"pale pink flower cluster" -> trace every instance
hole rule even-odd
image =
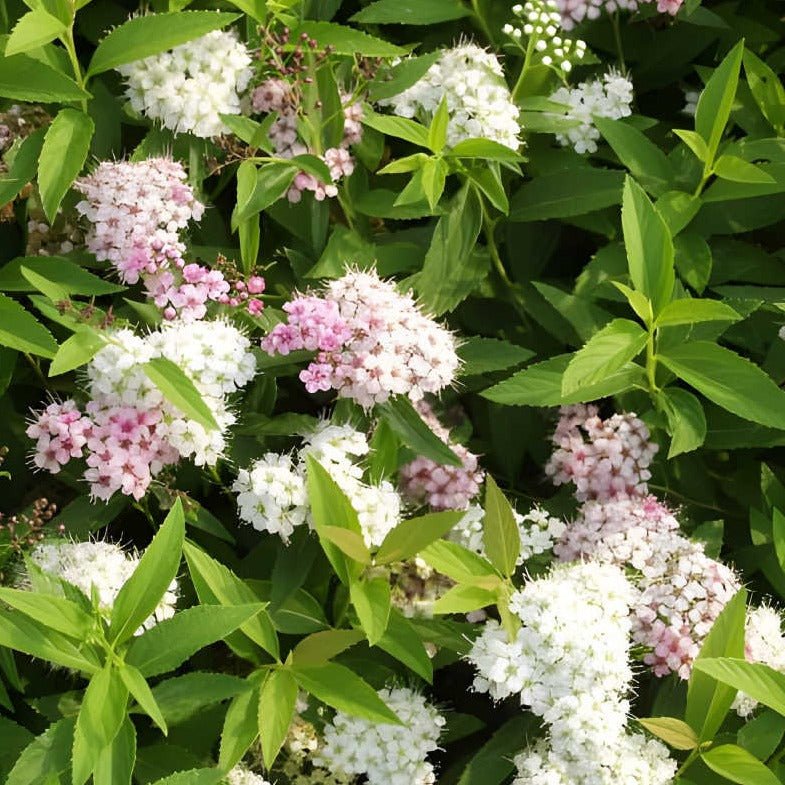
[[[557,448],[546,465],[545,470],[556,486],[571,482],[576,486],[576,498],[580,501],[592,499],[606,500],[616,498],[643,496],[648,492],[646,482],[651,476],[649,467],[658,450],[658,445],[650,441],[648,427],[634,414],[616,414],[606,420],[600,419],[596,405],[579,405],[562,407],[560,419],[552,439]]]
[[[600,17],[603,11],[609,14],[622,10],[635,11],[639,3],[644,4],[656,2],[658,13],[667,13],[674,17],[685,0],[555,0],[562,17],[562,27],[566,30],[570,30],[585,20],[594,20]]]
[[[485,473],[479,468],[478,457],[461,444],[454,443],[451,439],[449,430],[442,425],[429,404],[420,400],[415,407],[429,427],[463,461],[461,466],[443,465],[421,455],[398,470],[402,492],[411,499],[420,503],[425,502],[435,510],[458,509],[467,509],[471,501],[478,495]]]
[[[340,146],[327,149],[321,157],[329,169],[332,182],[326,183],[309,172],[301,171],[296,175],[287,193],[287,197],[291,203],[300,202],[305,191],[311,191],[317,201],[335,197],[338,191],[335,183],[351,175],[354,169],[354,159],[348,151],[350,146],[359,142],[362,137],[362,108],[360,103],[353,101],[349,95],[342,94],[344,118],[344,133]],[[299,137],[297,118],[297,98],[291,84],[282,78],[269,78],[254,89],[251,99],[253,111],[259,113],[277,112],[278,116],[271,127],[268,135],[278,156],[286,159],[311,152]]]
[[[659,677],[675,671],[682,679],[689,678],[693,662],[706,635],[724,606],[741,586],[732,569],[706,555],[701,544],[690,541],[680,534],[678,522],[671,511],[654,497],[650,497],[605,501],[589,501],[584,504],[576,521],[568,525],[553,551],[563,561],[591,559],[633,569],[638,593],[632,612],[632,639],[647,650],[643,660]]]
[[[75,186],[87,197],[76,205],[77,211],[92,224],[86,236],[87,247],[99,260],[112,262],[124,283],[132,284],[143,281],[147,295],[169,320],[178,317],[187,320],[203,319],[206,314],[208,301],[234,306],[245,304],[252,314],[261,311],[261,301],[249,297],[248,287],[241,280],[230,284],[221,272],[195,263],[185,264],[185,246],[179,235],[191,220],[200,220],[205,207],[195,198],[181,163],[162,157],[137,162],[101,162],[92,174],[77,181]],[[263,283],[256,293],[263,291],[265,282],[257,277]]]
[[[164,467],[190,457],[198,465],[215,463],[225,448],[225,431],[236,419],[229,409],[226,397],[250,381],[255,372],[255,360],[248,339],[229,323],[218,320],[210,322],[168,322],[159,330],[142,339],[126,328],[107,335],[107,345],[96,354],[87,367],[89,399],[82,414],[73,400],[51,404],[34,416],[26,434],[37,442],[32,459],[35,466],[55,474],[72,459],[84,458],[87,466],[84,475],[93,497],[108,500],[116,491],[140,499]],[[190,419],[166,399],[145,372],[145,364],[158,356],[176,364],[193,382],[217,423],[218,428],[210,428]]]
[[[376,272],[351,271],[329,283],[323,296],[304,295],[283,306],[289,315],[287,322],[276,325],[262,341],[262,348],[271,355],[303,349],[317,352],[316,358],[299,375],[309,393],[337,389],[339,396],[351,398],[367,409],[393,395],[405,395],[417,402],[428,393],[436,393],[452,383],[459,365],[455,341],[451,333],[421,312],[410,293],[400,294],[392,282],[381,280]]]

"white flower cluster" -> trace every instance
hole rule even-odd
[[[243,765],[239,764],[226,774],[225,779],[226,785],[269,785],[271,784],[260,775],[255,773]]]
[[[228,132],[219,114],[240,114],[240,95],[246,88],[252,75],[250,53],[232,32],[213,31],[201,37],[164,52],[116,68],[126,79],[128,84],[127,95],[134,110],[160,122],[174,132],[188,132],[200,137],[209,137]]]
[[[663,785],[671,779],[676,765],[667,760],[667,752],[661,744],[627,736],[626,719],[630,707],[626,697],[633,676],[628,660],[630,627],[629,608],[634,599],[634,590],[618,567],[591,562],[555,566],[547,576],[529,582],[511,597],[510,609],[523,623],[512,641],[498,623],[489,620],[467,658],[477,667],[474,689],[490,693],[496,700],[515,695],[549,726],[546,740],[518,757],[519,785],[638,785],[642,782]],[[648,748],[653,754],[640,757],[639,751]],[[630,768],[633,760],[641,771]]]
[[[532,557],[551,550],[567,528],[565,523],[537,507],[533,507],[525,516],[514,510],[515,519],[518,525],[521,542],[520,552],[517,563],[519,566]],[[485,556],[483,536],[483,524],[484,510],[478,505],[471,505],[458,523],[447,535],[448,539],[458,543],[480,555]]]
[[[95,591],[100,613],[109,621],[115,600],[121,588],[131,576],[138,565],[141,557],[124,552],[118,545],[102,541],[41,543],[30,552],[31,562],[46,573],[67,582],[76,587],[90,599]],[[153,612],[134,634],[139,635],[159,622],[172,617],[175,613],[178,585],[174,579]]]
[[[355,775],[331,771],[323,767],[314,765],[313,759],[322,743],[313,724],[305,720],[298,714],[292,719],[282,751],[281,771],[289,785],[349,785],[357,780]]]
[[[602,78],[580,83],[576,88],[562,87],[550,96],[550,100],[566,106],[564,115],[566,128],[563,133],[556,134],[556,138],[562,146],[572,146],[578,154],[596,152],[600,134],[593,121],[594,116],[613,119],[619,119],[630,115],[633,96],[633,85],[627,77],[614,70],[610,70]]]
[[[524,5],[517,4],[511,9],[520,22],[516,24],[508,23],[503,28],[503,32],[511,37],[521,48],[524,52],[529,52],[530,56],[536,56],[541,63],[566,73],[570,72],[574,64],[583,59],[586,52],[586,45],[584,41],[571,39],[564,36],[562,30],[562,18],[555,0],[528,0]],[[525,37],[526,45],[520,43]]]
[[[387,533],[396,526],[400,518],[401,500],[394,487],[387,480],[373,486],[363,481],[364,469],[360,462],[370,449],[365,435],[348,425],[337,425],[324,422],[312,433],[305,437],[304,444],[295,458],[268,453],[246,470],[241,470],[232,489],[238,494],[239,517],[257,530],[277,533],[286,541],[295,527],[309,521],[305,488],[306,456],[310,455],[322,465],[349,499],[358,516],[364,540],[369,547],[380,545]]]
[[[314,757],[314,762],[335,772],[350,775],[366,775],[368,785],[433,785],[436,781],[433,766],[427,760],[427,755],[438,748],[438,739],[446,720],[423,696],[408,688],[393,688],[379,690],[379,696],[397,714],[403,725],[379,723],[337,712],[331,723],[324,727],[324,744]]]
[[[379,101],[382,106],[391,106],[396,115],[409,118],[415,117],[428,124],[445,97],[449,113],[447,142],[450,146],[468,138],[487,138],[517,151],[520,144],[519,110],[512,101],[501,66],[495,55],[474,44],[466,43],[445,51],[418,82],[398,95]]]
[[[780,613],[773,608],[766,606],[762,606],[748,611],[745,628],[745,654],[748,661],[767,665],[777,671],[785,674],[785,638],[782,633]],[[746,717],[752,714],[759,703],[741,690],[736,696],[733,706],[739,716]]]
[[[112,334],[113,342],[99,351],[87,367],[89,395],[99,407],[132,406],[141,410],[161,409],[163,415],[166,441],[184,458],[191,457],[197,465],[214,465],[225,448],[225,430],[236,421],[226,399],[228,395],[245,386],[255,375],[255,359],[250,350],[250,341],[235,327],[226,320],[186,322],[177,321],[167,322],[143,338],[124,328]],[[174,363],[192,380],[214,417],[220,428],[209,430],[199,423],[186,417],[167,400],[145,372],[143,365],[158,356]]]

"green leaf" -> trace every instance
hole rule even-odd
[[[64,256],[31,256],[16,258],[0,268],[0,291],[29,292],[38,289],[22,272],[23,268],[36,273],[61,289],[69,295],[85,295],[89,296],[108,294],[125,291],[126,287],[109,282],[86,270]],[[33,166],[31,177],[36,170]],[[18,152],[15,162],[19,159]]]
[[[713,262],[711,249],[705,239],[700,235],[690,231],[679,233],[674,239],[675,257],[675,266],[682,279],[699,294],[703,293],[711,275]]]
[[[202,648],[226,637],[253,618],[264,608],[264,604],[258,603],[238,605],[200,605],[177,612],[173,617],[160,622],[132,642],[126,658],[127,662],[137,667],[145,677],[155,676],[175,669]]]
[[[701,162],[705,163],[709,162],[711,156],[706,142],[702,136],[696,132],[682,129],[674,129],[673,132],[685,143]]]
[[[451,588],[434,603],[432,610],[434,614],[466,613],[481,609],[496,604],[498,598],[496,591],[477,586],[460,584]]]
[[[776,181],[772,176],[755,165],[744,160],[736,156],[726,154],[719,157],[713,166],[713,170],[716,175],[723,179],[736,182],[749,183],[775,183]]]
[[[614,319],[591,338],[573,357],[564,373],[562,381],[562,393],[567,395],[606,379],[612,374],[618,371],[639,354],[646,345],[648,334],[636,323],[626,319]]]
[[[369,565],[372,561],[371,555],[365,542],[362,534],[340,526],[321,526],[318,530],[320,537],[326,539],[335,545],[346,555],[356,562],[362,565]]]
[[[254,164],[245,160],[238,169],[237,176],[237,200],[236,215],[239,222],[257,214],[266,209],[285,195],[298,171],[297,167],[289,163],[282,163],[274,162],[262,166],[257,170]]]
[[[504,575],[510,577],[515,571],[518,557],[520,553],[521,541],[520,534],[511,505],[507,499],[498,487],[494,479],[488,474],[486,481],[483,526],[483,542],[485,551],[490,562]]]
[[[386,24],[429,25],[457,19],[471,15],[471,11],[461,4],[460,0],[429,0],[425,2],[418,0],[376,0],[351,17],[350,21],[366,24]]]
[[[637,365],[629,365],[600,382],[580,389],[576,392],[566,396],[562,394],[562,384],[563,374],[574,355],[559,355],[545,361],[531,365],[508,379],[482,392],[483,397],[495,402],[510,405],[539,406],[550,406],[591,401],[617,394],[627,390],[639,383],[643,377],[643,370]]]
[[[350,597],[362,627],[366,634],[370,645],[375,645],[384,634],[387,628],[391,605],[391,591],[388,577],[380,577],[375,579],[354,581],[350,585]]]
[[[237,764],[259,735],[258,711],[260,690],[258,684],[254,684],[253,688],[239,694],[231,702],[226,713],[221,738],[219,756],[219,767],[226,772]],[[253,682],[257,681],[256,675],[252,673]]]
[[[734,700],[736,691],[718,682],[713,678],[702,672],[699,667],[695,667],[689,681],[685,719],[697,734],[701,742],[712,739],[721,725]],[[744,657],[744,637],[747,591],[742,587],[725,606],[705,638],[698,656],[695,661],[695,665],[704,660],[719,657]]]
[[[201,602],[207,604],[220,604],[226,606],[238,606],[256,604],[259,598],[250,587],[228,568],[190,543],[185,543],[184,551],[194,585]],[[267,611],[254,613],[251,618],[240,626],[241,631],[249,638],[277,659],[279,655],[278,639]]]
[[[25,14],[19,19],[6,43],[5,50],[6,57],[22,53],[39,47],[50,42],[66,31],[66,26],[62,21],[51,15],[43,8],[39,7]]]
[[[444,190],[448,168],[447,163],[442,159],[430,158],[419,172],[422,179],[422,187],[432,211],[435,210],[436,206],[440,199]],[[414,199],[415,202],[420,199]]]
[[[78,86],[74,81],[58,70],[38,60],[23,54],[19,54],[8,57],[0,57],[0,96],[9,99],[31,102],[53,103],[79,101],[89,98],[90,94]]]
[[[44,733],[34,739],[23,751],[17,760],[6,781],[6,785],[59,785],[61,778],[70,770],[75,720],[72,716],[59,720],[48,728]]]
[[[153,695],[167,724],[176,725],[194,716],[205,707],[234,697],[249,688],[248,682],[235,676],[222,673],[200,672],[192,672],[171,678],[157,684],[152,690]]]
[[[295,665],[317,665],[322,664],[364,639],[363,631],[351,629],[330,629],[316,632],[299,641],[292,651],[292,657]]]
[[[777,131],[781,135],[785,120],[785,90],[778,76],[768,65],[749,50],[745,50],[743,56],[743,62],[748,84],[751,92],[762,113]]]
[[[640,131],[628,123],[603,117],[594,117],[594,124],[611,147],[621,162],[635,178],[644,184],[653,193],[658,194],[665,189],[674,176],[672,166],[663,152]]]
[[[278,669],[270,672],[261,689],[258,708],[258,720],[263,759],[266,768],[270,770],[286,738],[295,709],[298,692],[297,682],[287,670]]]
[[[177,575],[181,559],[185,530],[183,508],[178,498],[172,507],[161,527],[142,556],[135,570],[119,591],[113,604],[109,636],[112,642],[121,642],[130,638],[153,612]]]
[[[381,649],[397,659],[430,684],[433,679],[433,665],[421,638],[412,624],[397,609],[391,608],[387,629],[376,645]]]
[[[481,138],[469,138],[458,142],[445,153],[446,157],[463,158],[478,158],[487,161],[495,161],[509,163],[515,163],[524,160],[522,156],[514,150],[502,144],[489,139]]]
[[[706,658],[696,661],[695,667],[701,672],[722,683],[745,693],[752,698],[785,716],[785,675],[762,663],[751,663],[746,660],[727,657]]]
[[[398,396],[381,404],[377,404],[376,409],[381,419],[385,420],[392,429],[400,438],[402,442],[413,450],[417,455],[429,458],[435,462],[443,465],[462,466],[462,460],[437,436],[428,427],[409,400],[403,396]]]
[[[465,515],[465,511],[446,510],[427,514],[401,522],[388,533],[375,555],[374,560],[375,564],[385,564],[414,557],[428,545],[442,537],[456,525]]]
[[[14,300],[0,293],[0,345],[50,359],[54,357],[58,348],[56,342],[48,330],[42,325],[26,310]]]
[[[265,0],[230,0],[231,4],[235,6],[258,22],[265,23],[267,16],[267,5]]]
[[[88,114],[74,109],[66,108],[59,112],[47,130],[38,162],[38,184],[44,211],[50,224],[54,221],[63,198],[85,163],[94,131],[94,123]]]
[[[85,647],[79,648],[72,640],[17,613],[0,610],[0,646],[5,646],[64,667],[93,674],[98,668],[93,652]]]
[[[406,281],[412,283],[430,314],[437,316],[453,309],[460,303],[486,279],[489,271],[489,256],[476,253],[476,244],[482,225],[482,203],[475,188],[464,187],[452,202],[450,211],[440,217],[428,248],[421,271]]]
[[[390,708],[384,703],[371,686],[347,667],[332,662],[319,665],[292,665],[291,671],[299,686],[327,705],[351,715],[361,717],[373,722],[401,724],[400,720]]]
[[[48,375],[52,377],[62,374],[87,364],[98,351],[106,345],[104,338],[92,329],[88,327],[84,327],[76,332],[60,345],[50,365]]]
[[[25,590],[21,590],[4,587],[0,587],[0,601],[12,607],[45,626],[63,633],[77,639],[83,639],[93,626],[93,618],[74,603],[62,597]]]
[[[532,715],[519,713],[506,721],[467,763],[458,781],[458,785],[499,785],[507,780],[515,771],[514,757],[521,750],[521,741],[531,734],[534,724]]]
[[[93,676],[86,689],[77,720],[74,738],[73,765],[73,785],[82,785],[87,779],[94,768],[101,751],[110,744],[118,733],[126,717],[126,705],[128,697],[128,691],[118,673],[109,662]]]
[[[680,239],[677,236],[692,220],[699,211],[701,204],[701,199],[693,194],[673,190],[664,193],[657,199],[656,206],[667,225],[676,243]]]
[[[136,732],[132,722],[126,717],[118,733],[110,744],[101,751],[96,760],[93,776],[93,785],[130,785],[136,760]]]
[[[36,290],[41,292],[55,304],[64,301],[68,300],[67,292],[58,285],[24,266],[20,266],[20,273]]]
[[[115,28],[100,42],[93,55],[88,70],[89,77],[124,64],[134,62],[175,47],[200,37],[214,30],[222,28],[239,18],[237,14],[208,11],[192,11],[188,12],[153,14],[135,17]]]
[[[165,357],[157,357],[145,363],[142,367],[148,377],[164,395],[168,401],[178,408],[185,416],[197,422],[209,431],[219,427],[212,412],[203,399],[201,394],[192,381],[175,363]]]
[[[673,300],[664,307],[656,319],[656,323],[658,327],[714,321],[738,321],[741,317],[733,308],[720,301],[704,299],[683,298],[677,300]]]
[[[650,718],[641,718],[637,721],[651,733],[664,741],[671,747],[678,750],[692,750],[698,746],[698,739],[694,730],[686,723],[679,719],[671,717],[654,717]]]
[[[438,50],[418,57],[407,57],[389,69],[380,69],[374,79],[369,83],[369,101],[374,102],[397,95],[412,86],[424,76],[429,69],[440,57],[441,53]]]
[[[510,199],[510,221],[532,221],[577,216],[592,211],[621,203],[624,176],[621,172],[598,169],[581,168],[572,170],[567,177],[564,171],[543,174],[524,184]]]
[[[650,328],[653,317],[651,304],[648,298],[640,292],[632,289],[619,281],[610,281],[625,297],[639,318]]]
[[[447,139],[447,132],[449,120],[449,110],[447,104],[446,97],[443,96],[436,111],[433,115],[428,132],[428,147],[435,153],[440,153],[446,145]]]
[[[487,560],[481,556],[456,543],[444,540],[437,540],[422,550],[419,554],[432,568],[458,582],[472,583],[479,579],[493,579],[498,577],[493,565]]]
[[[723,744],[700,754],[704,762],[711,770],[734,783],[741,785],[780,785],[780,779],[760,761],[744,749],[734,744]]]
[[[359,55],[369,57],[399,57],[407,54],[407,50],[357,30],[334,23],[322,21],[304,21],[291,35],[291,41],[305,34],[317,41],[317,50],[322,51],[328,46],[332,48],[332,52],[339,55]]]
[[[462,361],[461,376],[482,375],[519,365],[534,356],[534,352],[523,347],[498,339],[473,336],[461,344],[458,348],[458,354]]]
[[[785,408],[785,394],[766,373],[753,363],[728,349],[707,341],[698,341],[675,346],[657,354],[657,359],[670,370],[713,402],[742,418],[768,426],[779,427],[782,422],[782,413]]]
[[[625,179],[622,213],[622,221],[629,271],[634,286],[651,300],[655,317],[671,298],[675,281],[673,244],[668,227],[645,193],[631,177]]]
[[[169,732],[162,712],[155,699],[142,673],[129,662],[121,662],[119,668],[120,676],[131,695],[145,713],[149,716],[165,735]]]
[[[358,516],[347,496],[337,485],[325,468],[309,454],[306,458],[308,496],[315,528],[323,549],[340,580],[347,585],[351,577],[358,575],[362,568],[362,562],[347,561],[342,550],[334,544],[335,532],[332,538],[321,533],[322,529],[340,528],[361,538],[361,531]],[[363,560],[370,559],[361,551]],[[362,546],[367,550],[363,541]]]
[[[680,388],[670,386],[659,392],[659,399],[663,406],[668,422],[668,429],[671,436],[671,443],[668,455],[669,460],[677,455],[695,450],[703,444],[706,436],[707,427],[705,414],[699,400],[689,392]]]
[[[8,170],[0,178],[0,207],[12,201],[19,193],[35,176],[38,158],[41,150],[46,129],[41,128],[31,134],[23,141],[17,150]]]
[[[765,711],[748,721],[738,732],[737,739],[739,744],[758,758],[765,761],[775,752],[785,734],[785,717],[771,711]]]
[[[419,123],[406,118],[377,114],[369,107],[364,107],[362,123],[386,135],[405,140],[424,148],[428,148],[428,129]]]
[[[707,83],[698,100],[695,118],[695,129],[706,142],[710,159],[714,157],[728,121],[736,92],[744,48],[744,42],[740,39],[716,69]]]

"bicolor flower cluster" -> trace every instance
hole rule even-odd
[[[213,31],[201,37],[164,52],[117,67],[118,72],[127,80],[127,95],[132,108],[176,133],[187,132],[199,137],[207,138],[227,133],[228,129],[220,118],[221,114],[236,115],[241,113],[240,97],[247,87],[252,75],[252,58],[246,47],[233,32]]]
[[[495,55],[474,44],[466,43],[445,51],[418,82],[399,94],[379,101],[379,106],[390,106],[395,114],[408,118],[416,118],[429,125],[442,100],[446,101],[449,117],[447,129],[447,144],[453,146],[463,140],[474,138],[486,138],[515,150],[520,146],[519,110],[513,102],[504,78],[502,67]]]
[[[452,441],[449,430],[442,425],[430,405],[424,401],[419,401],[415,407],[432,432],[448,445],[461,461],[461,466],[454,466],[438,463],[421,455],[399,469],[400,486],[403,494],[411,500],[420,503],[425,503],[435,510],[458,509],[466,509],[479,492],[485,474],[479,466],[478,457],[461,444]]]
[[[477,670],[474,687],[498,700],[517,694],[521,704],[543,719],[548,731],[544,739],[517,757],[517,785],[638,785],[642,783],[662,785],[671,781],[676,767],[662,744],[628,733],[626,727],[629,704],[627,698],[633,674],[629,664],[630,606],[636,592],[617,566],[595,562],[555,565],[547,576],[527,582],[510,600],[510,611],[518,617],[522,625],[512,640],[496,621],[488,621],[467,657]]]
[[[226,785],[270,785],[270,783],[260,775],[254,772],[242,764],[238,764],[226,774],[225,779]]]
[[[520,47],[524,53],[528,52],[530,60],[534,57],[543,64],[566,74],[572,70],[573,66],[581,61],[586,53],[586,45],[583,40],[567,38],[562,31],[562,18],[556,0],[527,0],[526,4],[515,4],[512,10],[517,19],[515,23],[508,23],[503,28],[503,32],[511,37]]]
[[[562,16],[562,23],[565,29],[570,30],[576,25],[586,20],[595,20],[603,13],[612,14],[622,11],[633,11],[637,9],[639,4],[649,4],[656,1],[658,12],[675,16],[685,0],[556,0],[560,12]]]
[[[117,490],[138,499],[144,495],[153,479],[164,467],[190,457],[197,465],[214,464],[225,448],[225,432],[235,420],[226,398],[250,381],[255,373],[255,360],[246,337],[226,320],[207,322],[171,322],[142,338],[127,329],[118,330],[107,335],[109,342],[93,358],[87,367],[87,403],[82,414],[73,400],[51,404],[35,416],[26,433],[37,442],[33,460],[37,467],[55,473],[72,459],[84,457],[88,467],[84,474],[93,497],[108,500]],[[192,381],[207,405],[218,427],[210,429],[186,416],[164,396],[145,371],[146,363],[160,357],[174,364]]]
[[[262,341],[262,347],[267,353],[285,355],[298,350],[317,352],[316,357],[299,375],[308,392],[336,390],[339,396],[352,399],[367,409],[396,395],[406,395],[415,402],[429,393],[437,393],[453,382],[460,362],[456,352],[456,342],[451,333],[421,312],[411,294],[400,294],[392,282],[381,280],[375,272],[350,271],[340,278],[329,282],[323,295],[302,295],[283,306],[288,315],[287,322],[276,325]]]
[[[253,276],[247,281],[228,282],[222,272],[185,261],[186,248],[180,235],[191,220],[200,221],[205,208],[195,197],[181,163],[167,158],[153,158],[136,162],[101,162],[92,174],[77,181],[75,186],[86,197],[76,205],[77,211],[89,221],[90,227],[85,238],[87,247],[99,261],[109,261],[117,271],[123,283],[132,284],[143,281],[146,293],[162,311],[166,318],[199,319],[205,317],[208,302],[212,301],[232,306],[245,305],[251,313],[259,313],[263,304],[256,298],[265,288],[264,278]]]
[[[631,414],[617,415],[601,420],[595,406],[564,407],[553,439],[556,449],[545,469],[556,484],[574,482],[576,499],[584,502],[576,519],[566,527],[553,551],[562,562],[588,558],[632,570],[638,594],[633,604],[632,639],[646,649],[644,660],[659,677],[674,672],[686,680],[701,644],[722,609],[741,586],[733,570],[706,555],[703,546],[684,537],[672,512],[652,496],[648,496],[649,467],[657,450],[644,423]]]
[[[40,543],[29,553],[33,565],[48,575],[62,580],[76,587],[90,600],[95,593],[99,612],[109,622],[114,603],[119,592],[138,566],[141,557],[126,552],[118,545],[102,541]],[[139,635],[159,622],[172,617],[175,612],[178,588],[176,579],[170,585],[154,611],[134,634]],[[24,580],[35,586],[35,576],[28,576]],[[49,584],[47,588],[51,590],[57,584]]]
[[[304,192],[311,191],[318,202],[337,195],[336,183],[344,177],[350,176],[354,170],[354,160],[349,151],[350,146],[359,143],[362,138],[362,108],[360,103],[353,100],[349,94],[342,93],[344,121],[343,136],[340,146],[328,148],[321,156],[330,171],[331,182],[323,182],[311,172],[301,171],[295,176],[286,196],[292,203],[300,202]],[[284,158],[290,158],[311,152],[298,133],[298,107],[300,99],[293,85],[287,80],[271,76],[253,90],[251,100],[253,111],[257,113],[276,112],[278,116],[271,125],[268,135],[278,156]]]
[[[325,726],[323,733],[324,743],[314,755],[314,763],[337,773],[349,775],[366,775],[368,785],[434,785],[436,781],[433,765],[427,761],[428,754],[438,749],[438,740],[446,720],[422,695],[408,688],[398,687],[379,690],[379,696],[402,721],[401,725],[374,722],[338,711],[331,722]]]
[[[575,496],[580,502],[592,499],[603,501],[644,495],[648,492],[646,482],[652,477],[649,468],[659,446],[651,441],[648,428],[639,418],[629,414],[616,414],[605,420],[599,418],[597,406],[592,405],[564,407],[552,440],[556,448],[544,469],[555,485],[570,483],[575,484]]]
[[[310,521],[306,493],[306,457],[310,455],[323,466],[349,499],[357,515],[363,537],[368,547],[379,546],[386,535],[400,520],[401,500],[394,487],[386,480],[373,485],[364,482],[362,460],[369,453],[370,447],[364,434],[348,425],[336,425],[325,422],[305,438],[295,460],[292,456],[268,453],[253,463],[249,469],[240,471],[232,489],[237,493],[239,518],[258,530],[277,534],[287,542],[295,527]]]
[[[633,88],[632,82],[624,75],[614,70],[610,70],[600,79],[582,82],[576,88],[562,87],[550,96],[551,101],[566,106],[564,113],[555,116],[564,118],[564,130],[556,135],[556,139],[562,146],[571,147],[580,154],[597,152],[600,133],[594,123],[593,117],[617,119],[629,116],[632,112]]]

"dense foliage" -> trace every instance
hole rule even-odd
[[[785,779],[785,643],[778,608],[785,597],[785,254],[785,86],[785,29],[778,2],[665,0],[335,0],[150,0],[8,0],[0,5],[0,696],[0,780],[10,785],[268,785],[501,785],[773,785]]]

